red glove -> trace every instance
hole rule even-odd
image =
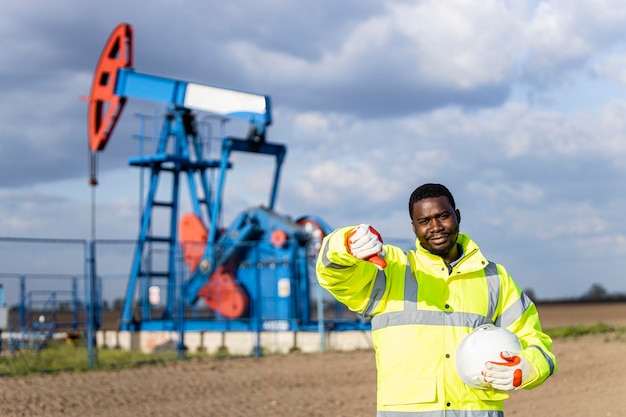
[[[505,351],[500,353],[500,355],[504,362],[486,362],[485,368],[482,372],[484,380],[491,387],[500,390],[506,391],[519,389],[536,376],[536,372],[528,360],[519,354],[513,352]]]
[[[386,261],[380,256],[384,256],[383,243],[379,232],[369,225],[365,224],[361,224],[350,232],[347,237],[346,246],[350,254],[357,258],[372,262],[379,270],[383,270],[386,266]]]

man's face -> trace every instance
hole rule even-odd
[[[412,208],[412,222],[413,230],[422,247],[431,253],[445,258],[455,247],[458,238],[460,214],[458,210],[453,209],[447,197],[443,196],[423,199],[415,202]]]

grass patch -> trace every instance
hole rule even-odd
[[[82,345],[50,344],[38,353],[26,348],[13,354],[5,353],[0,358],[0,376],[22,376],[31,374],[69,372],[84,372],[92,370],[86,347]],[[126,351],[118,349],[98,349],[94,362],[93,370],[103,370],[129,368],[146,365],[172,363],[178,361],[178,352],[174,350],[154,352],[149,354],[136,351]],[[199,354],[190,355],[186,352],[185,359]]]
[[[587,335],[608,335],[615,336],[616,339],[622,339],[626,333],[626,328],[622,328],[603,323],[599,323],[594,325],[584,326],[572,326],[547,329],[544,331],[554,339],[574,337],[575,338]]]

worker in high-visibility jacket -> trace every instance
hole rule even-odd
[[[475,243],[466,235],[459,233],[460,213],[449,190],[441,184],[424,184],[414,191],[409,200],[409,211],[416,240],[416,250],[407,251],[384,243],[376,229],[364,224],[337,229],[324,238],[316,265],[319,283],[348,308],[366,317],[371,317],[372,337],[376,356],[377,378],[377,417],[500,417],[504,415],[503,400],[509,397],[508,391],[533,388],[541,384],[558,369],[551,349],[552,341],[542,330],[536,306],[520,288],[502,265],[488,261]],[[489,323],[507,329],[519,338],[522,348],[520,352],[501,352],[502,361],[487,362],[480,375],[481,389],[466,385],[456,372],[455,353],[460,342],[477,327]]]

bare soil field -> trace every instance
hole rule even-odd
[[[375,386],[376,374],[373,351],[299,353],[259,358],[206,358],[179,363],[113,371],[101,371],[76,374],[42,375],[13,378],[0,378],[0,417],[58,417],[219,416],[242,417],[246,416],[289,417],[341,416],[354,417],[375,415]],[[601,416],[626,416],[626,337],[596,335],[577,338],[556,339],[554,347],[560,370],[543,385],[535,390],[514,392],[506,404],[506,416],[592,417]],[[626,328],[626,303],[607,304],[553,305],[538,306],[544,328],[605,323]]]

